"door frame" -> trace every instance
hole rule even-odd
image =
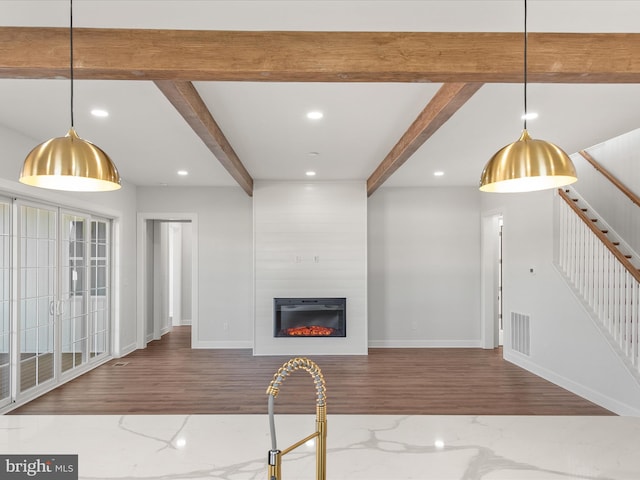
[[[498,278],[498,262],[500,254],[499,250],[500,242],[498,223],[500,217],[504,220],[503,209],[497,209],[482,213],[481,221],[481,346],[485,349],[492,349],[499,346],[498,303],[498,296],[502,297],[499,291]]]
[[[191,297],[192,313],[192,327],[191,334],[193,345],[198,337],[198,247],[198,230],[197,213],[168,213],[138,212],[137,217],[137,247],[136,251],[137,263],[137,282],[136,291],[137,295],[136,316],[137,327],[136,332],[136,348],[141,349],[147,346],[145,324],[148,313],[148,306],[146,300],[146,292],[149,287],[145,273],[146,266],[148,238],[146,225],[150,221],[181,222],[190,222],[192,230],[192,293]]]

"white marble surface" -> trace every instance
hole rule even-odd
[[[428,479],[491,480],[562,480],[567,479],[640,480],[640,417],[572,417],[332,415],[328,412],[327,479],[374,480]],[[267,478],[266,461],[270,443],[267,415],[192,415],[66,416],[0,416],[0,452],[23,454],[79,454],[79,479],[119,479],[163,480],[172,479],[246,480]],[[315,415],[280,415],[275,418],[279,446],[282,450],[315,430]],[[303,446],[283,457],[282,477],[286,480],[315,479],[315,446]]]

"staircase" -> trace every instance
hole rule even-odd
[[[621,254],[626,260],[630,268],[636,270],[640,269],[640,255],[634,251],[634,248],[628,244],[622,236],[602,218],[602,217],[574,188],[566,187],[558,192],[560,197],[571,206],[573,211],[587,224],[591,225],[593,230],[597,237]]]
[[[628,243],[623,240],[574,188],[565,188],[558,191],[559,196],[557,222],[558,247],[556,256],[557,266],[582,302],[605,337],[618,353],[633,376],[640,384],[640,339],[639,335],[640,313],[640,257]],[[605,181],[616,184],[617,180],[607,173]],[[598,166],[597,170],[602,173],[604,167]],[[589,158],[589,163],[595,162],[594,158]]]

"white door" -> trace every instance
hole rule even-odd
[[[64,374],[110,353],[110,328],[109,315],[110,293],[109,277],[110,267],[110,223],[104,219],[93,218],[85,214],[64,211],[61,216],[60,269],[60,299],[62,307],[60,312],[61,330],[61,370]]]
[[[91,361],[109,355],[111,351],[111,324],[110,320],[111,290],[111,224],[110,220],[93,217],[91,221],[90,239],[89,290],[90,297],[89,308],[89,355]]]
[[[61,324],[60,366],[63,373],[76,369],[88,361],[89,320],[89,283],[88,266],[90,218],[84,215],[63,211],[61,216],[60,227],[60,303],[59,316]]]
[[[91,363],[95,363],[111,354],[110,291],[110,220],[95,218],[88,214],[17,200],[16,205],[16,229],[17,259],[15,295],[17,320],[13,329],[18,340],[13,354],[17,360],[16,378],[13,396],[19,401],[35,396],[76,375],[91,368]],[[0,264],[0,281],[3,270]],[[0,307],[2,302],[0,288]]]
[[[57,208],[19,202],[17,210],[17,258],[17,299],[18,369],[18,396],[34,390],[42,390],[42,386],[53,382],[56,370],[56,318],[59,312],[60,305],[57,299]]]

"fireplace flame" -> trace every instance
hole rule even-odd
[[[335,330],[334,328],[313,325],[311,326],[302,326],[289,328],[285,329],[285,334],[288,336],[330,336],[334,334]]]

